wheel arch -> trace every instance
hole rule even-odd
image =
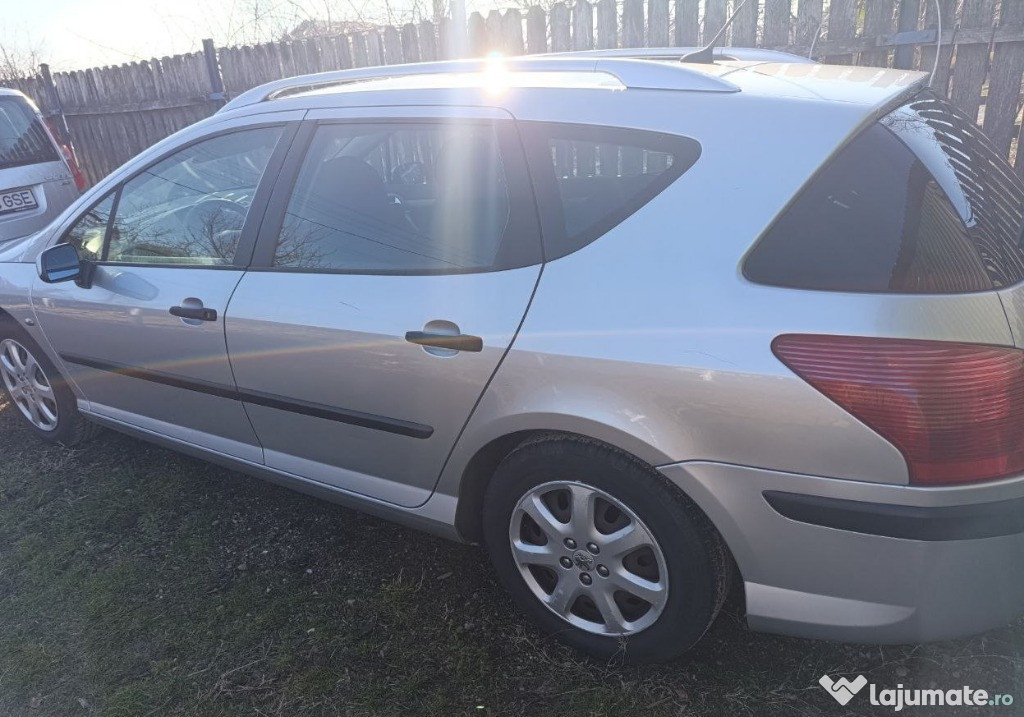
[[[455,526],[459,535],[469,542],[479,542],[481,538],[483,496],[490,480],[501,461],[514,449],[525,441],[551,435],[579,438],[600,443],[630,455],[652,467],[674,461],[650,442],[629,431],[629,426],[615,425],[615,416],[605,416],[613,420],[602,421],[598,416],[588,417],[541,409],[479,422],[463,435],[457,444],[438,489],[457,498]]]
[[[466,462],[461,474],[456,494],[457,498],[455,525],[458,534],[465,540],[476,543],[481,541],[483,530],[482,518],[484,497],[488,486],[502,460],[518,447],[527,442],[545,438],[565,438],[582,440],[603,445],[627,455],[653,469],[670,461],[654,447],[642,442],[637,450],[638,437],[627,434],[623,437],[618,430],[604,425],[605,431],[584,431],[550,427],[524,429],[507,432],[490,439],[474,452]],[[695,501],[674,483],[674,488],[696,505]]]

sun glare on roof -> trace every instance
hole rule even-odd
[[[508,68],[503,55],[499,53],[491,53],[486,57],[481,75],[482,79],[482,86],[488,94],[502,94],[508,89],[511,83],[511,74]]]

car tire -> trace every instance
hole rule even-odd
[[[77,400],[61,374],[35,341],[12,320],[0,318],[0,389],[11,410],[23,426],[44,441],[69,447],[78,445],[91,438],[100,431],[100,427],[84,418],[77,408]],[[31,385],[31,394],[27,396],[24,389]]]
[[[679,657],[702,637],[715,618],[729,590],[733,564],[726,546],[706,516],[692,501],[650,466],[615,448],[585,438],[553,434],[523,443],[502,460],[484,494],[483,519],[484,542],[500,579],[517,605],[544,630],[595,659],[628,663],[663,662]],[[627,538],[637,544],[649,541],[627,553]]]

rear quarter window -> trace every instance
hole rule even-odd
[[[591,243],[636,212],[676,180],[698,160],[701,150],[699,143],[687,137],[647,131],[568,124],[525,122],[521,126],[528,149],[531,173],[534,179],[544,227],[545,259],[550,260],[567,255]]]

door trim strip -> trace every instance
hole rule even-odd
[[[68,363],[182,389],[284,411],[420,439],[428,439],[435,430],[429,425],[305,401],[253,390],[244,390],[221,384],[185,378],[172,374],[71,354],[60,353],[61,359]]]

